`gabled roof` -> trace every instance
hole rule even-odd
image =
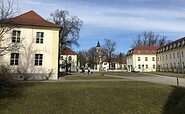
[[[60,28],[60,26],[54,23],[48,21],[43,18],[35,12],[32,10],[30,11],[20,15],[13,18],[11,18],[11,20],[14,24],[19,25],[30,26],[34,26],[49,27],[56,28]]]
[[[136,46],[136,47],[132,49],[127,52],[127,57],[128,55],[137,54],[157,54],[157,50],[161,47],[159,46]]]
[[[118,63],[120,62],[120,64],[126,64],[126,58],[124,57],[118,58],[120,57],[115,57],[117,58],[113,58],[112,57],[111,62]],[[108,59],[107,58],[103,58],[102,61],[103,62],[108,62]]]
[[[77,53],[73,51],[69,48],[65,46],[63,46],[60,51],[61,53],[61,55],[77,55]]]

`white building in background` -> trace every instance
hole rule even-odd
[[[128,51],[126,58],[127,68],[128,72],[134,71],[147,72],[156,71],[156,62],[157,64],[156,60],[157,48],[158,50],[159,46],[138,46]]]
[[[185,72],[184,68],[185,70],[185,38],[180,38],[182,39],[179,39],[166,45],[159,48],[158,50],[157,59],[158,57],[157,66],[159,71],[167,71],[176,72],[180,72],[184,73]]]
[[[12,18],[12,21],[16,24],[16,28],[14,28],[8,33],[3,37],[11,37],[11,40],[6,42],[18,43],[22,47],[16,51],[12,51],[8,52],[5,56],[0,57],[0,64],[6,65],[10,65],[11,68],[17,69],[22,73],[24,78],[27,79],[44,79],[51,74],[49,79],[57,79],[58,77],[58,54],[59,34],[60,26],[59,26],[44,19],[36,13],[34,11],[30,11],[28,12],[23,14],[16,17]],[[5,41],[4,42],[0,42],[2,46],[6,44]]]
[[[73,51],[69,48],[65,46],[64,45],[60,51],[60,55],[61,53],[60,58],[60,71],[66,71],[66,67],[67,67],[69,72],[73,72],[77,70],[77,61],[78,63],[77,58],[77,53]]]

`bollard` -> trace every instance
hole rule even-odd
[[[177,76],[177,86],[179,86],[179,80]]]

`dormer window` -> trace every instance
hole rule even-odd
[[[137,50],[137,54],[140,54],[140,50]]]
[[[174,43],[173,48],[176,48],[176,43]]]
[[[184,39],[183,41],[182,39],[181,45],[182,47],[185,43]]]
[[[147,54],[147,50],[144,50],[144,54]]]
[[[181,46],[180,45],[180,42],[179,41],[177,47]]]

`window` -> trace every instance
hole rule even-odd
[[[177,52],[177,58],[179,58],[179,52]]]
[[[141,69],[141,65],[138,65],[138,69]]]
[[[181,51],[182,57],[184,57],[184,55],[183,51]]]
[[[175,53],[173,53],[173,57],[175,60]]]
[[[148,61],[148,57],[145,57],[145,61]]]
[[[63,56],[60,56],[60,60],[63,60]]]
[[[44,33],[42,32],[37,32],[36,35],[36,43],[43,43],[43,41]]]
[[[162,56],[162,57],[164,61],[164,56]]]
[[[107,62],[105,62],[104,65],[107,65]]]
[[[167,69],[168,68],[168,64],[166,64]]]
[[[166,60],[168,60],[168,56],[166,54]]]
[[[174,63],[174,67],[176,68],[176,63]]]
[[[170,58],[171,60],[171,54],[169,54]]]
[[[154,50],[151,50],[151,54],[154,54]]]
[[[144,50],[144,54],[147,54],[147,50]]]
[[[18,65],[19,61],[19,53],[11,53],[10,61],[10,65]]]
[[[43,58],[43,54],[35,54],[35,66],[42,66]]]
[[[140,54],[140,50],[137,50],[137,54]]]
[[[17,43],[21,42],[20,41],[20,33],[22,32],[14,30],[13,33],[12,38],[12,42]]]
[[[70,55],[68,59],[70,62],[72,59],[72,57]]]
[[[146,69],[148,69],[148,65],[146,65]]]
[[[155,64],[153,64],[153,68],[155,69]]]
[[[138,61],[140,61],[140,57],[138,57]]]
[[[155,61],[155,57],[152,57],[152,61]]]

